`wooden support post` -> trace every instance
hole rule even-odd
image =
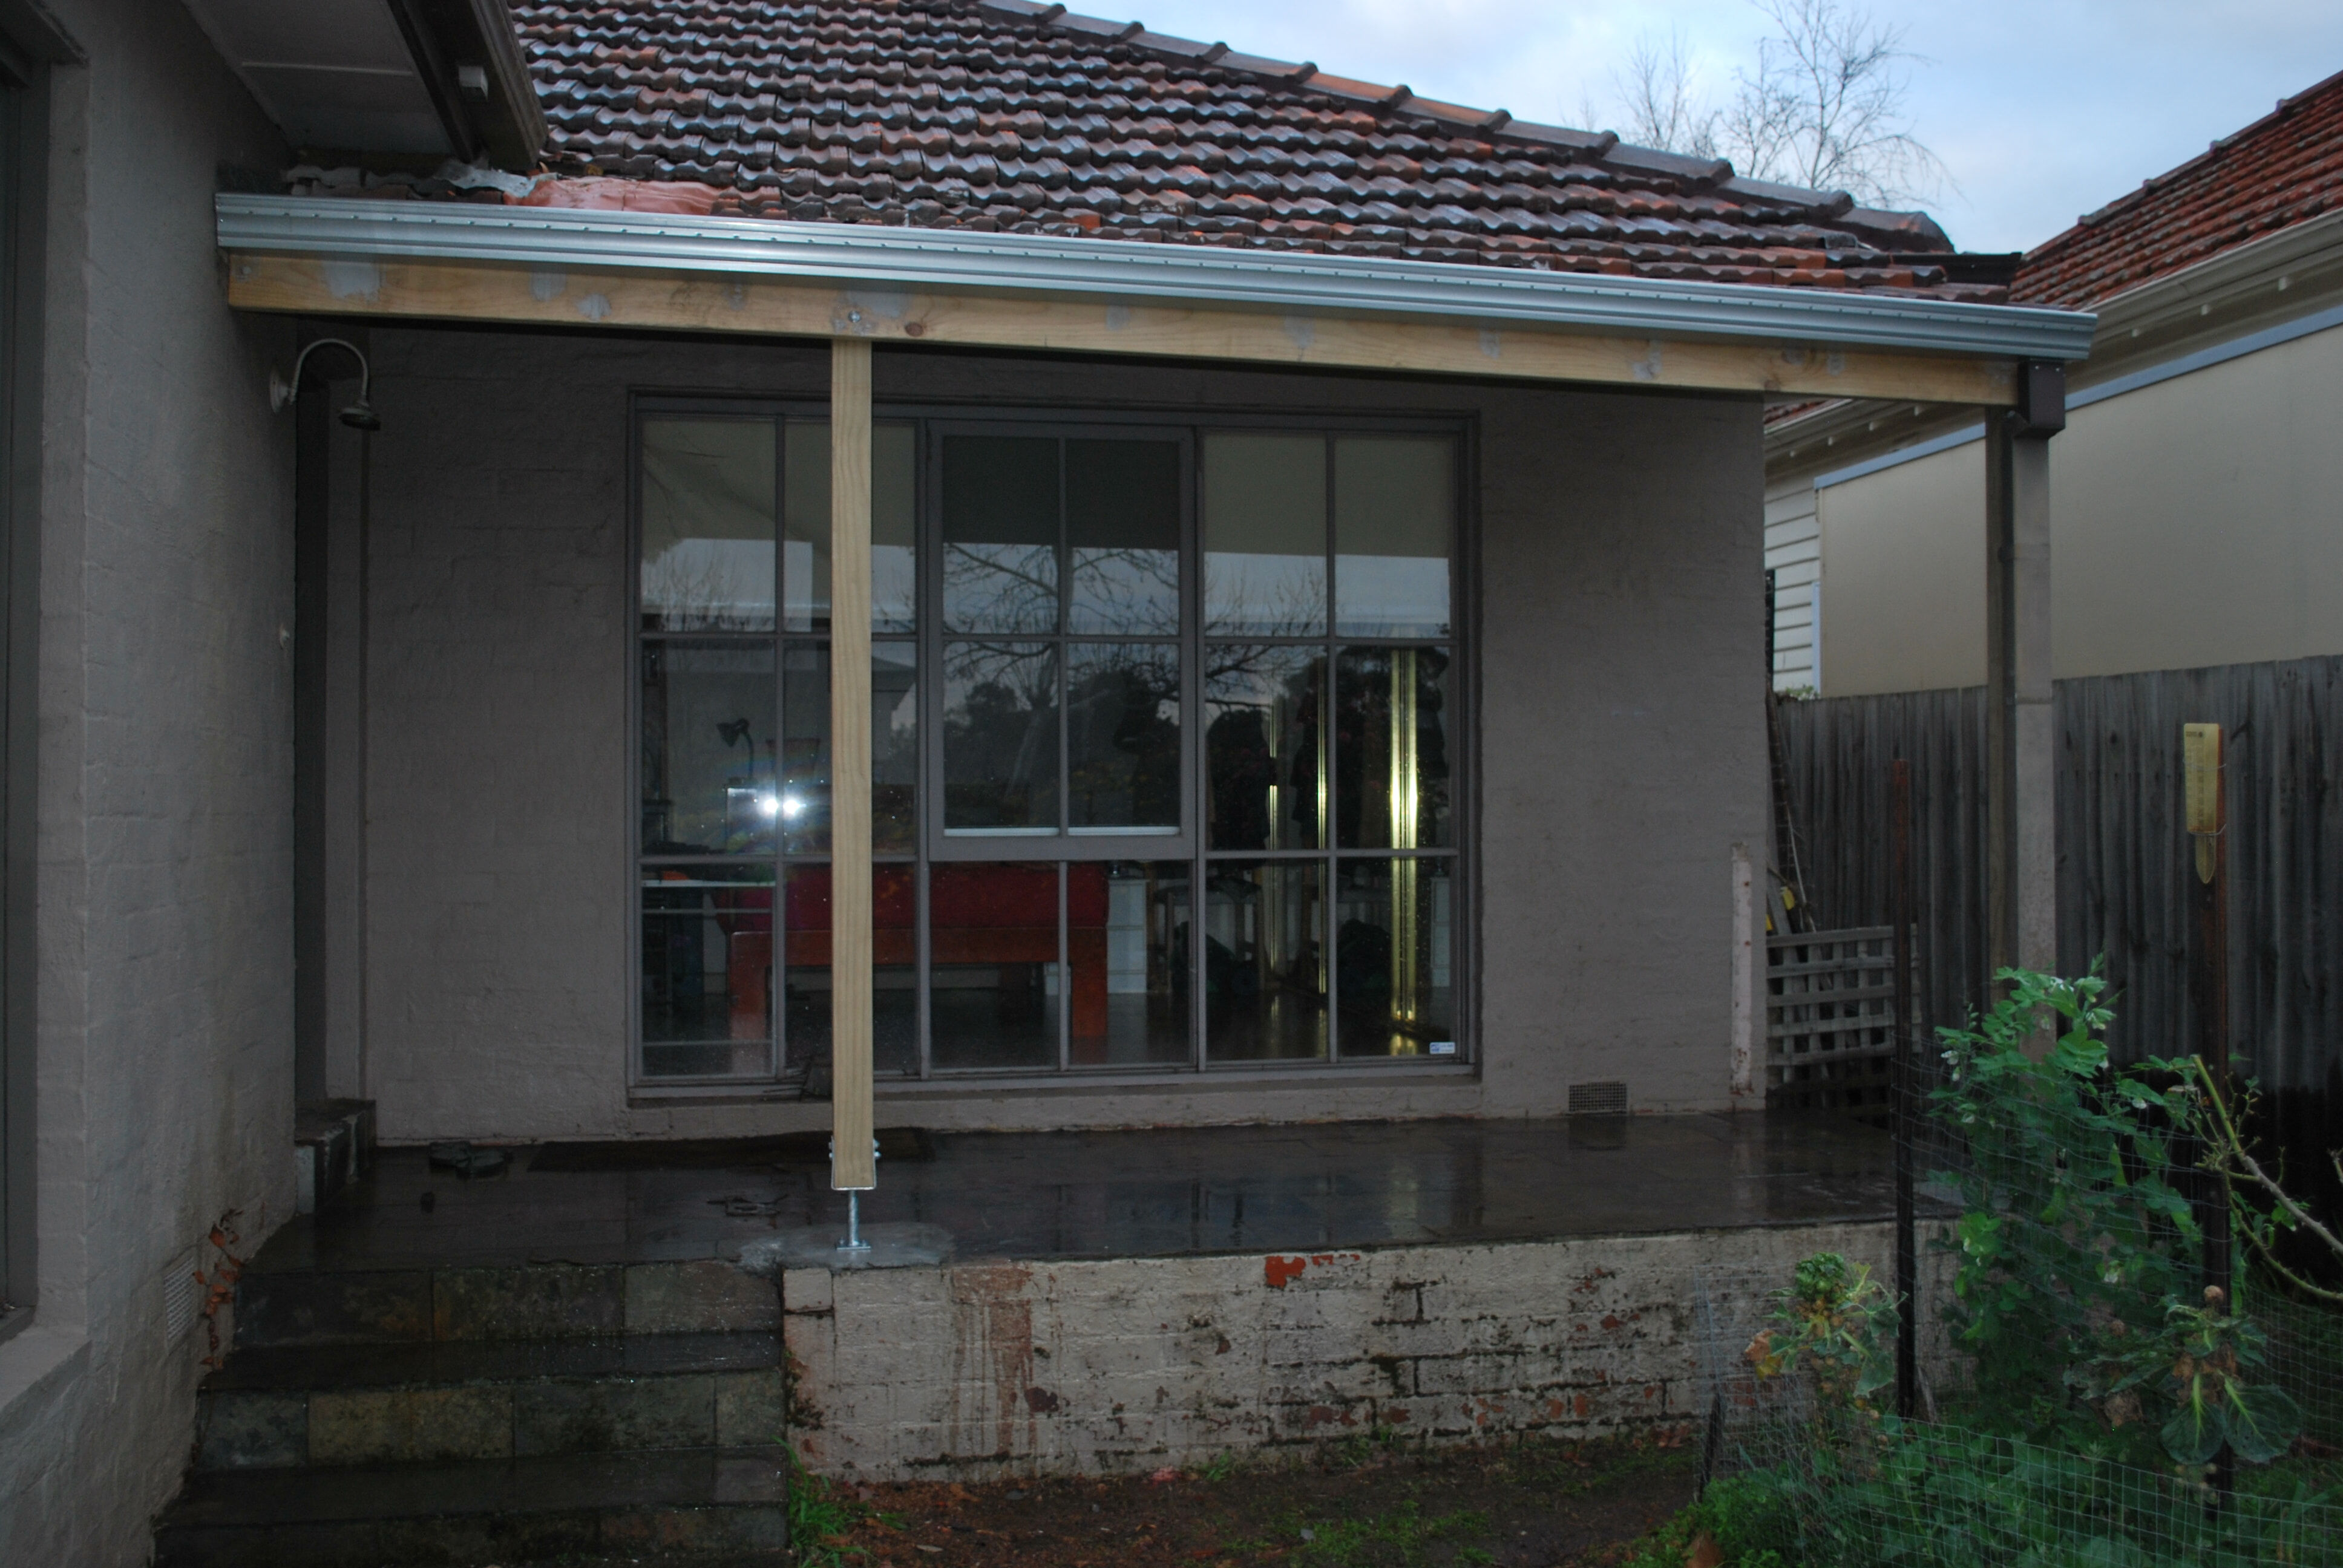
[[[1990,967],[2054,970],[2057,959],[2048,439],[2064,427],[2064,367],[2029,363],[2020,377],[2020,406],[2013,412],[1987,414],[1987,746],[1988,788],[1987,885]]]
[[[871,857],[870,540],[872,449],[872,347],[867,338],[833,339],[830,416],[831,940],[833,1189],[861,1191],[875,1187],[872,1091],[872,1001],[873,925]]]

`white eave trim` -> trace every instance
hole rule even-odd
[[[2069,361],[2088,354],[2095,320],[2090,314],[1817,289],[1712,284],[1161,243],[580,210],[224,194],[216,197],[218,245],[225,251],[373,260],[403,259],[759,275],[874,290],[1010,291],[1302,312],[1335,310],[1533,325],[1640,336],[1738,338]]]

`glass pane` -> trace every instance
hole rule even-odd
[[[1454,498],[1452,442],[1441,437],[1342,437],[1335,440],[1337,633],[1345,636],[1443,638],[1450,634],[1451,605],[1449,577]]]
[[[957,436],[944,438],[942,455],[943,599],[946,623],[953,630],[1000,633],[1051,633],[1059,628],[1058,548],[1060,500],[1058,444],[1054,439]]]
[[[1340,653],[1336,685],[1335,812],[1340,848],[1447,848],[1453,844],[1444,716],[1449,658],[1440,649],[1353,648]]]
[[[789,645],[782,655],[782,712],[781,784],[778,808],[784,852],[790,855],[828,853],[830,835],[830,657],[826,648]]]
[[[876,852],[910,852],[915,849],[918,766],[918,718],[916,644],[888,642],[872,645],[872,699],[873,848]]]
[[[818,1085],[829,1070],[832,1022],[830,869],[826,865],[799,865],[788,869],[784,911],[786,964],[783,972],[786,1059],[792,1071],[804,1067]],[[915,1074],[918,1069],[915,868],[897,863],[873,867],[873,1068],[880,1074]]]
[[[683,642],[646,642],[640,647],[642,839],[646,854],[769,853],[780,805],[775,790],[776,737],[773,649],[769,647]]]
[[[1453,968],[1454,888],[1451,862],[1443,858],[1342,861],[1336,904],[1336,961],[1342,1054],[1345,1057],[1454,1056],[1455,1050]]]
[[[830,701],[829,649],[817,646],[789,646],[783,655],[783,733],[778,810],[784,854],[827,855],[830,849]],[[872,838],[874,851],[910,853],[914,845],[917,762],[916,644],[880,641],[872,645]]]
[[[1205,631],[1212,635],[1306,636],[1323,634],[1325,619],[1326,514],[1324,438],[1315,436],[1211,434],[1205,437],[1202,506],[1204,533]]]
[[[1059,749],[1056,649],[1049,645],[956,642],[944,644],[943,760],[946,831],[1057,832]]]
[[[1192,866],[1184,862],[1070,863],[1066,873],[1068,967],[1071,977],[1071,1060],[1077,1066],[1188,1065],[1193,1061],[1187,928]]]
[[[1180,819],[1180,690],[1178,648],[1165,644],[1069,644],[1067,702],[1068,795],[1071,830],[1176,833]]]
[[[654,419],[645,420],[641,429],[641,610],[645,630],[770,630],[774,628],[776,427],[770,419]]]
[[[827,631],[830,621],[830,562],[829,558],[830,458],[827,421],[791,423],[786,432],[784,561],[784,629],[799,632]],[[915,521],[913,507],[916,440],[912,426],[880,424],[873,430],[872,517],[872,625],[875,631],[909,631],[916,627]]]
[[[772,873],[769,868],[648,868],[642,875],[642,1070],[646,1077],[769,1076],[772,1070]]]
[[[1275,862],[1212,862],[1209,868],[1205,939],[1207,1047],[1211,1060],[1323,1060],[1328,1054],[1322,860]]]
[[[1321,733],[1325,655],[1313,648],[1252,644],[1206,645],[1205,737],[1208,779],[1209,848],[1215,849],[1309,849],[1321,847],[1324,789]]]
[[[930,873],[931,1061],[938,1070],[1057,1068],[1060,1025],[1059,868],[1054,864],[935,864]]]
[[[1066,448],[1066,515],[1071,582],[1068,628],[1076,633],[1176,636],[1180,627],[1180,446],[1167,441],[1070,440]]]

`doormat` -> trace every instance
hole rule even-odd
[[[814,1167],[828,1165],[830,1135],[820,1131],[763,1137],[548,1143],[539,1147],[528,1168],[533,1172],[597,1173],[664,1170],[717,1170]],[[934,1141],[925,1128],[886,1128],[876,1133],[881,1163],[930,1162],[936,1159]]]

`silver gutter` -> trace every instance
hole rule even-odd
[[[1501,267],[1128,241],[561,209],[223,194],[215,198],[221,249],[343,258],[465,260],[519,265],[760,275],[878,290],[1010,291],[1255,307],[1292,313],[1353,311],[1599,330],[1640,337],[1704,337],[2065,360],[2087,355],[2095,319],[2089,314],[1825,290],[1564,274]]]

